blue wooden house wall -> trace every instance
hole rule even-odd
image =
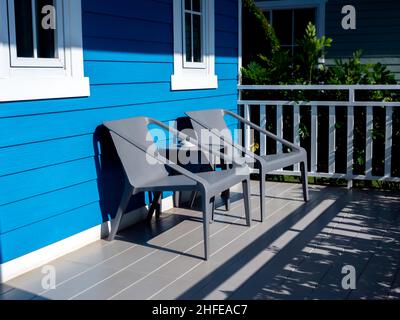
[[[219,81],[219,88],[212,90],[170,91],[170,78],[173,71],[173,19],[172,0],[82,0],[84,60],[85,75],[91,79],[91,97],[81,98],[5,103],[0,103],[0,264],[7,262],[100,224],[113,215],[120,196],[121,172],[113,150],[100,126],[103,121],[144,115],[157,118],[167,122],[183,115],[184,111],[220,107],[236,110],[238,66],[238,0],[215,0],[216,28],[216,71]],[[131,206],[142,206],[145,200],[139,197]]]

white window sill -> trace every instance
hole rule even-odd
[[[189,90],[212,89],[218,89],[218,78],[216,75],[203,77],[195,76],[192,77],[184,75],[176,76],[178,75],[172,75],[171,80],[171,88],[173,91],[178,90]]]
[[[14,77],[16,78],[0,79],[0,102],[25,101],[30,100],[53,99],[63,98],[82,97],[90,96],[90,89],[89,78],[84,77],[74,78],[73,77],[67,78],[22,78]]]

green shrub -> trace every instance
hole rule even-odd
[[[322,63],[330,47],[334,44],[332,39],[325,37],[318,37],[315,26],[309,23],[306,28],[304,35],[297,43],[298,47],[294,55],[281,47],[273,29],[260,9],[256,7],[253,0],[244,0],[244,7],[245,24],[244,29],[244,66],[242,70],[242,83],[259,85],[284,84],[327,84],[346,85],[363,84],[367,85],[384,84],[396,84],[395,76],[386,66],[379,63],[362,63],[362,50],[356,50],[349,59],[336,59],[331,67]],[[348,101],[348,91],[293,91],[281,91],[244,92],[242,97],[252,99],[302,101],[313,100],[327,100]],[[384,161],[385,115],[385,108],[374,108],[374,127],[371,133],[374,141],[374,153],[373,170],[381,175]],[[362,174],[365,168],[365,108],[356,108],[355,113],[354,140],[354,172]],[[347,120],[345,112],[339,108],[336,119],[337,137],[337,160],[341,163],[346,163],[346,153],[341,151],[346,150],[347,139],[346,126]],[[400,96],[392,91],[359,91],[355,92],[357,101],[400,101]],[[299,132],[302,143],[308,145],[311,131],[309,120],[311,108],[302,108],[302,116]],[[393,138],[394,148],[398,143],[396,139],[400,139],[400,113],[395,107],[393,118],[394,127]],[[322,154],[327,154],[327,144],[321,144],[318,151]],[[321,113],[318,119],[326,125],[327,117]],[[290,131],[291,121],[289,117],[283,121]],[[394,174],[399,174],[400,168],[397,164],[393,169]],[[268,117],[274,118],[274,107],[267,111],[271,113]],[[271,123],[267,123],[268,130],[272,130]],[[393,158],[398,159],[395,152]],[[249,48],[245,47],[250,44]]]

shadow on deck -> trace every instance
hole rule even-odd
[[[114,242],[99,241],[51,263],[57,269],[57,288],[53,290],[44,290],[41,285],[42,274],[40,269],[31,272],[0,287],[0,299],[381,299],[400,299],[400,195],[386,192],[353,190],[316,186],[311,187],[311,201],[305,205],[302,201],[301,186],[293,184],[268,183],[268,219],[262,224],[258,222],[259,216],[257,197],[252,197],[252,205],[254,222],[251,228],[245,227],[243,206],[239,193],[233,194],[232,211],[217,210],[216,221],[211,227],[211,257],[209,262],[202,261],[202,224],[199,212],[181,209],[167,211],[160,220],[150,223],[141,223],[123,231]],[[341,273],[346,265],[355,269],[356,289],[343,290],[342,282],[346,274]],[[257,183],[253,182],[253,194],[257,193]]]

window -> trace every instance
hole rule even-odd
[[[305,8],[303,9],[294,9],[274,10],[270,10],[265,12],[267,18],[273,27],[280,42],[282,48],[285,48],[289,50],[291,54],[295,53],[297,46],[297,42],[303,37],[305,29],[309,22],[316,24],[316,8]]]
[[[316,26],[318,35],[320,36],[324,35],[325,17],[325,4],[326,0],[300,0],[296,1],[284,0],[279,1],[263,1],[256,4],[264,11],[266,17],[273,27],[280,42],[282,47],[288,49],[293,54],[296,52],[297,42],[304,34],[305,29],[308,23],[311,22]]]
[[[174,0],[174,73],[171,78],[171,84],[172,90],[206,89],[218,87],[218,80],[215,74],[215,45],[214,41],[215,37],[214,20],[214,0]]]
[[[82,34],[81,25],[81,0],[0,0],[0,86],[6,90],[0,90],[0,101],[11,101],[60,98],[86,96],[90,95],[89,82],[83,74]]]
[[[11,66],[15,67],[20,66],[27,66],[64,67],[64,47],[62,18],[63,14],[62,1],[58,0],[15,0],[9,2],[9,23],[11,58]],[[48,15],[50,19],[54,18],[54,22],[44,20]]]

